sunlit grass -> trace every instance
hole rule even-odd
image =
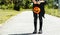
[[[4,23],[4,22],[13,16],[17,15],[19,12],[20,11],[8,10],[4,10],[0,9],[0,24]]]
[[[46,14],[52,15],[53,16],[60,17],[60,11],[58,11],[58,9],[49,8],[51,9],[47,8],[45,8]]]

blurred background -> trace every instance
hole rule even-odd
[[[11,17],[17,15],[19,13],[24,12],[24,10],[32,10],[32,6],[33,6],[32,0],[0,0],[0,24],[2,24],[3,23]],[[60,0],[45,0],[46,2],[45,8],[46,14],[47,14],[58,17],[60,18]]]

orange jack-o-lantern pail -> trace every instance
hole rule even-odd
[[[41,13],[41,9],[38,7],[34,7],[33,10],[34,13],[39,14],[40,11]]]

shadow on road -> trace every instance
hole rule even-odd
[[[33,35],[33,33],[23,33],[21,34],[8,34],[11,35]]]

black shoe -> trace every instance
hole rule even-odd
[[[42,30],[41,29],[38,33],[38,34],[42,34]]]
[[[37,34],[37,31],[34,31],[33,34]]]

